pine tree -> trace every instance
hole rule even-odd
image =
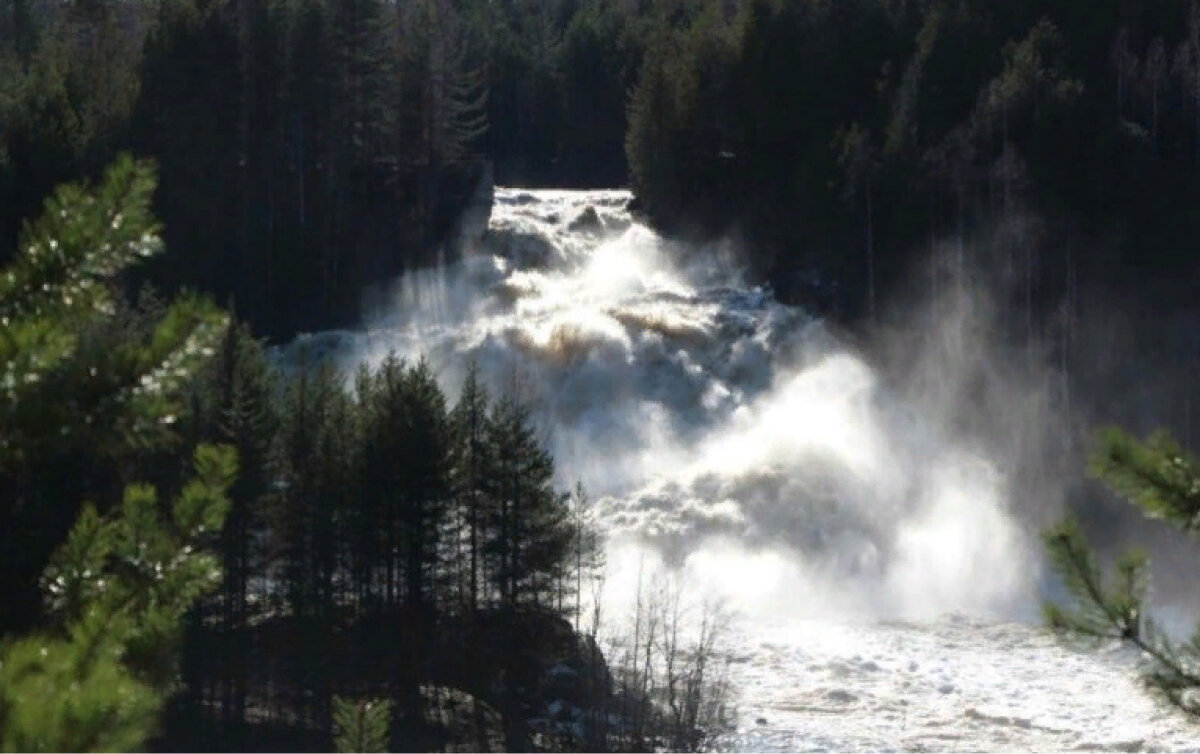
[[[271,536],[274,541],[274,558],[283,582],[287,611],[297,632],[296,646],[288,647],[303,694],[295,700],[302,719],[328,727],[334,668],[326,651],[339,611],[338,574],[343,559],[343,536],[346,507],[354,492],[351,481],[355,460],[353,439],[355,435],[349,400],[337,373],[327,362],[301,368],[286,390],[279,448],[281,475],[272,511]]]
[[[355,375],[353,396],[358,448],[355,459],[353,488],[358,493],[355,503],[347,512],[347,538],[351,546],[350,565],[359,615],[378,603],[378,580],[383,544],[381,533],[384,513],[381,498],[373,484],[378,472],[377,452],[371,441],[376,437],[380,402],[377,396],[377,382],[369,367],[363,363]]]
[[[423,607],[432,606],[433,578],[437,568],[438,535],[448,511],[451,451],[445,398],[426,360],[422,358],[405,373],[402,386],[402,417],[400,455],[392,459],[399,471],[400,520],[404,533],[405,571],[406,575],[405,598],[409,605]]]
[[[333,699],[334,709],[334,750],[342,754],[352,754],[360,752],[386,752],[391,718],[390,708],[386,700],[378,699],[355,701],[338,696]]]
[[[554,466],[552,458],[539,442],[529,406],[520,399],[514,389],[496,403],[488,426],[494,461],[490,476],[492,506],[489,537],[485,546],[495,559],[490,575],[499,593],[501,605],[511,608],[524,604],[553,607],[556,582],[570,567],[568,556],[572,534],[566,497],[553,489]]]
[[[1044,541],[1053,565],[1071,596],[1070,605],[1047,604],[1044,610],[1049,626],[1063,636],[1079,638],[1092,643],[1114,641],[1127,642],[1141,651],[1147,664],[1146,685],[1189,714],[1200,718],[1200,629],[1192,639],[1181,643],[1170,639],[1145,611],[1149,584],[1147,555],[1136,550],[1124,554],[1115,565],[1115,573],[1106,579],[1077,521],[1069,518],[1044,535]],[[1200,465],[1162,432],[1140,442],[1114,427],[1101,433],[1091,464],[1093,474],[1147,515],[1193,535],[1200,529]]]
[[[99,350],[91,339],[120,308],[112,280],[136,262],[162,249],[149,207],[156,180],[151,166],[122,156],[94,189],[72,184],[57,189],[39,220],[25,226],[19,257],[0,276],[0,483],[15,494],[0,512],[6,585],[17,591],[6,607],[23,612],[22,578],[36,568],[45,605],[44,623],[34,634],[6,637],[0,648],[0,747],[9,750],[140,749],[157,727],[158,714],[175,681],[175,650],[183,614],[221,580],[217,558],[203,549],[222,527],[229,505],[227,493],[237,470],[233,448],[202,446],[196,449],[193,476],[169,505],[161,505],[153,486],[130,483],[117,503],[41,499],[58,519],[75,520],[47,563],[34,536],[14,547],[30,517],[28,472],[57,457],[63,446],[86,446],[109,463],[173,442],[171,428],[184,408],[184,389],[213,351],[227,321],[212,305],[191,295],[176,298],[140,339],[136,329],[122,330],[131,337]]]
[[[186,408],[182,391],[199,365],[209,357],[226,323],[225,317],[206,300],[181,294],[145,325],[133,329],[118,321],[120,301],[111,283],[125,268],[161,250],[158,227],[148,210],[155,179],[151,166],[122,157],[108,170],[103,181],[92,190],[76,185],[63,186],[47,201],[45,214],[25,227],[20,256],[0,277],[0,489],[0,564],[6,575],[0,596],[8,608],[0,618],[0,629],[32,626],[39,615],[36,576],[53,548],[63,540],[83,497],[118,497],[137,453],[172,443],[176,421]],[[69,476],[58,472],[68,466],[76,471]]]
[[[271,494],[276,462],[274,447],[280,421],[275,403],[277,380],[266,359],[262,343],[254,338],[246,324],[229,327],[205,380],[196,386],[194,419],[201,441],[227,443],[237,450],[241,471],[230,492],[231,508],[219,541],[224,577],[220,591],[193,615],[195,624],[215,629],[205,632],[218,641],[220,662],[214,662],[208,642],[197,642],[184,648],[198,655],[185,665],[199,674],[186,680],[198,690],[211,676],[216,680],[224,723],[242,723],[247,702],[252,606],[259,603],[251,588],[252,576],[263,571],[266,559],[261,543],[266,532],[266,508]]]
[[[377,552],[371,581],[382,586],[382,604],[390,609],[398,602],[400,566],[397,560],[401,535],[399,490],[401,486],[402,453],[400,447],[406,420],[402,392],[406,367],[403,361],[390,354],[373,374],[359,375],[359,409],[364,415],[361,504],[371,513],[364,521],[363,537],[372,541]]]
[[[486,389],[480,382],[477,364],[471,363],[460,397],[450,417],[450,423],[455,449],[454,487],[465,534],[465,563],[460,563],[466,570],[466,606],[473,615],[477,611],[481,601],[481,553],[484,516],[488,509],[486,472],[491,462],[491,447],[487,441],[489,399]]]
[[[158,715],[167,696],[174,690],[174,656],[183,615],[199,597],[218,586],[221,574],[216,556],[197,548],[222,526],[229,505],[226,493],[236,473],[236,455],[230,447],[201,446],[196,453],[194,477],[170,506],[170,517],[162,517],[154,488],[147,485],[130,485],[119,508],[104,517],[90,504],[85,506],[68,537],[43,574],[42,583],[55,625],[49,630],[7,641],[0,649],[0,748],[9,751],[76,751],[141,749],[157,728]]]
[[[421,244],[427,246],[430,233],[445,213],[447,178],[453,178],[470,159],[474,145],[487,129],[487,91],[481,70],[472,64],[469,30],[462,22],[452,3],[445,0],[421,0],[410,4],[402,11],[402,25],[406,31],[402,61],[403,104],[409,120],[405,127],[411,149],[407,160],[415,169],[418,186],[417,204],[422,233]]]
[[[581,481],[578,481],[569,498],[572,534],[568,565],[573,571],[573,583],[568,583],[568,589],[574,592],[574,604],[572,608],[575,630],[581,633],[585,630],[583,603],[585,590],[595,595],[596,589],[604,568],[604,539],[599,527],[594,502],[587,493]]]

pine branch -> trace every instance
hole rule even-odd
[[[383,699],[351,700],[336,695],[333,700],[334,744],[335,751],[345,754],[352,754],[360,752],[386,752],[391,718],[390,706]]]
[[[1200,527],[1200,464],[1184,454],[1183,450],[1163,432],[1155,433],[1143,443],[1136,440],[1117,428],[1108,428],[1101,433],[1098,448],[1092,457],[1091,472],[1119,494],[1139,506],[1148,517],[1164,520],[1186,531],[1194,531]]]
[[[183,613],[220,582],[220,572],[212,555],[198,549],[207,530],[220,528],[228,508],[227,492],[237,471],[232,449],[202,446],[196,453],[195,474],[175,503],[173,519],[166,522],[159,512],[153,487],[131,484],[120,507],[104,518],[87,505],[41,578],[48,605],[61,630],[28,636],[0,646],[0,749],[39,751],[137,750],[156,729],[158,715],[175,676],[170,651]]]

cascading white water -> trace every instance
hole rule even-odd
[[[487,239],[454,266],[404,276],[361,332],[326,333],[305,340],[328,345],[348,365],[388,354],[426,355],[453,395],[472,358],[496,390],[517,380],[536,402],[564,487],[579,479],[596,499],[610,537],[609,614],[618,614],[635,564],[650,558],[686,572],[692,587],[724,595],[742,616],[733,667],[744,725],[721,744],[742,749],[937,749],[1186,748],[1199,732],[1142,695],[1121,652],[1084,655],[1061,650],[1028,619],[1036,602],[1037,544],[1012,511],[1013,463],[919,399],[883,378],[863,357],[803,311],[777,303],[768,290],[744,283],[731,253],[718,247],[683,255],[629,215],[627,192],[497,190]],[[1010,442],[1021,444],[1021,413],[1008,412]]]

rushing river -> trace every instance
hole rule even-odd
[[[1200,731],[1144,695],[1123,650],[1086,654],[1063,649],[1037,627],[1036,605],[1045,582],[1028,516],[1013,502],[1038,496],[1021,471],[1038,458],[1048,407],[1034,382],[1011,381],[982,355],[973,307],[946,307],[926,365],[920,343],[911,344],[904,380],[894,380],[805,311],[778,303],[767,289],[747,284],[739,274],[735,249],[719,246],[683,255],[629,215],[627,192],[497,190],[487,233],[459,263],[410,275],[376,298],[377,309],[361,331],[319,334],[305,340],[350,363],[425,353],[453,396],[471,359],[495,389],[518,388],[536,403],[564,488],[580,479],[594,497],[611,540],[610,615],[620,612],[633,557],[682,568],[694,588],[724,596],[738,613],[731,672],[740,694],[740,725],[720,746],[748,750],[1198,750]]]

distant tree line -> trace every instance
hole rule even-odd
[[[1177,288],[1189,280],[1200,158],[1200,12],[1192,0],[1113,0],[1085,7],[1063,0],[962,2],[958,0],[500,0],[172,0],[165,2],[5,0],[0,27],[0,231],[8,243],[56,182],[97,172],[122,147],[160,160],[163,184],[157,201],[176,257],[151,267],[150,279],[169,290],[188,284],[210,292],[270,338],[357,321],[362,288],[454,252],[456,222],[480,185],[631,185],[650,220],[673,233],[702,238],[730,234],[743,241],[752,265],[785,297],[848,318],[876,313],[880,299],[934,251],[957,246],[922,273],[934,294],[969,265],[1006,282],[1016,319],[1031,336],[1041,312],[1057,304],[1078,280],[1168,280]]]
[[[55,183],[97,173],[122,148],[157,159],[162,179],[156,205],[174,250],[170,261],[151,265],[144,276],[164,288],[198,287],[235,308],[260,333],[281,340],[301,331],[357,323],[363,288],[453,252],[458,216],[493,175],[510,182],[620,185],[625,179],[623,143],[626,90],[637,77],[640,44],[626,17],[637,10],[603,2],[503,2],[435,0],[168,0],[164,2],[5,0],[0,6],[0,237],[6,250],[14,246],[21,219],[33,214]]]
[[[696,238],[729,233],[742,240],[751,261],[787,297],[849,319],[872,313],[898,282],[919,279],[934,298],[965,268],[991,276],[1013,299],[1013,318],[1021,330],[1038,328],[1038,314],[1059,304],[1076,278],[1116,283],[1173,281],[1176,300],[1184,300],[1195,283],[1194,251],[1200,195],[1200,8],[1191,0],[1075,2],[961,2],[957,0],[746,0],[655,3],[641,72],[630,102],[626,146],[633,188],[648,215],[660,226]]]

